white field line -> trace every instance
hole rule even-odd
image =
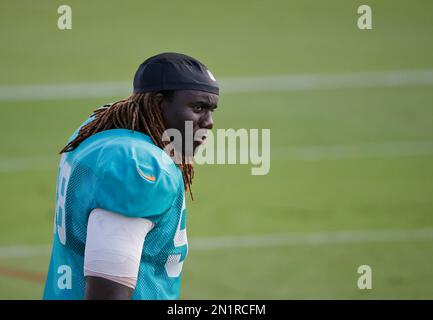
[[[319,146],[282,147],[271,148],[271,162],[274,157],[278,160],[313,161],[350,159],[365,158],[400,157],[408,156],[429,155],[433,155],[433,141],[415,141],[411,142],[401,142],[379,143],[375,143],[360,145],[341,145]]]
[[[50,256],[51,245],[35,245],[23,246],[19,246],[6,246],[0,247],[0,259],[17,258],[40,257]]]
[[[285,147],[279,147],[271,148],[271,161],[279,160],[290,161],[314,161],[333,160],[356,159],[392,157],[398,157],[428,155],[433,155],[433,141],[415,141],[413,142],[372,143],[374,144],[352,145],[311,146]],[[0,172],[11,172],[31,170],[48,170],[56,168],[59,158],[52,156],[30,156],[14,157],[0,156]]]
[[[278,75],[220,78],[219,82],[222,93],[277,91],[295,91],[329,89],[384,87],[394,87],[420,85],[433,85],[433,69],[420,69],[418,70],[398,70],[367,72],[354,72],[334,73]],[[106,97],[125,96],[129,95],[132,89],[131,81],[123,82],[96,82],[61,84],[9,85],[0,86],[0,101],[27,101],[66,99],[97,98]]]
[[[189,241],[190,250],[202,251],[218,249],[227,249],[250,248],[266,247],[316,245],[328,245],[391,242],[420,241],[433,241],[433,228],[427,229],[401,230],[375,230],[353,231],[316,232],[308,233],[296,233],[242,236],[229,236],[198,238],[194,238]],[[36,257],[50,256],[51,245],[31,245],[29,246],[8,246],[0,247],[0,259]]]
[[[275,234],[267,235],[243,236],[232,236],[208,238],[199,238],[191,240],[191,250],[203,250],[218,249],[237,248],[260,247],[291,246],[289,245],[315,245],[338,244],[350,244],[370,242],[389,242],[412,241],[420,241],[433,240],[433,229],[418,229],[414,230],[376,230],[354,231],[315,232],[311,233]]]
[[[9,172],[31,170],[35,170],[55,169],[60,158],[55,156],[24,156],[18,157],[16,156],[10,157],[0,156],[0,172]]]

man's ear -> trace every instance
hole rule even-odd
[[[156,103],[161,107],[163,102],[164,102],[164,98],[163,94],[159,93],[156,93],[155,98]]]
[[[168,99],[161,93],[157,93],[155,97],[157,104],[159,107],[161,112],[165,111],[169,105],[170,103],[169,99]]]

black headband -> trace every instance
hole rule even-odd
[[[193,58],[183,54],[175,53],[163,53],[149,58],[140,65],[135,75],[133,85],[133,93],[141,93],[168,90],[196,90],[208,92],[219,95],[219,86],[214,77],[204,64]]]

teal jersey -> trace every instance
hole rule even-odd
[[[63,154],[60,162],[57,179],[56,204],[52,252],[43,299],[83,299],[85,290],[84,261],[88,219],[91,211],[97,207],[129,217],[142,217],[154,222],[154,228],[147,234],[143,246],[136,287],[133,293],[132,299],[177,299],[179,295],[182,265],[188,251],[186,227],[185,193],[181,171],[167,154],[153,143],[149,136],[138,132],[125,129],[114,129],[100,132],[84,140],[75,150]]]

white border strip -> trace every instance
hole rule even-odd
[[[418,70],[399,70],[368,72],[357,72],[317,74],[277,75],[242,77],[220,78],[219,81],[222,93],[277,91],[295,91],[329,89],[361,88],[376,87],[393,87],[419,85],[433,85],[433,69],[420,69]],[[55,84],[21,85],[12,85],[0,86],[0,101],[25,101],[92,98],[111,97],[124,97],[130,94],[133,83],[129,82],[107,82]]]
[[[303,245],[356,244],[360,243],[383,242],[425,241],[433,241],[433,228],[427,228],[425,229],[401,230],[375,230],[353,231],[341,231],[302,233],[272,234],[268,235],[238,236],[229,236],[198,238],[194,238],[190,240],[190,250],[203,251],[217,249],[228,249],[269,247]],[[51,246],[47,245],[35,245],[33,246],[10,246],[0,247],[0,259],[15,258],[42,257],[50,255]]]

